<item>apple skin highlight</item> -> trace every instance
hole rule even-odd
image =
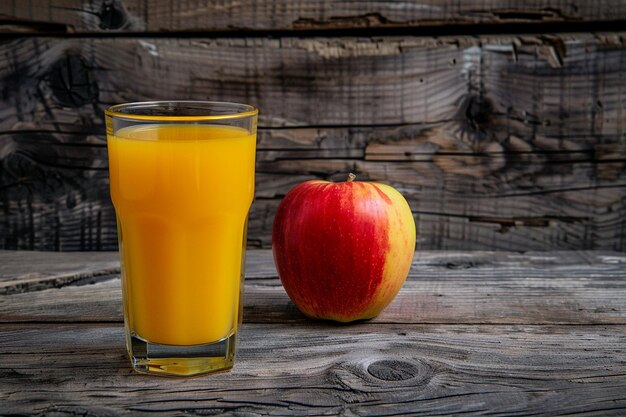
[[[352,182],[352,175],[347,182],[334,183],[317,180],[307,181],[293,188],[285,197],[278,208],[273,227],[272,246],[276,266],[282,283],[288,295],[301,312],[312,318],[346,322],[374,318],[390,303],[402,286],[410,269],[415,247],[415,223],[408,203],[398,191],[385,184],[369,182]]]

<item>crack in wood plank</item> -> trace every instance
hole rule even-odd
[[[37,276],[30,277],[28,274],[23,276],[18,277],[16,281],[0,282],[0,295],[7,295],[30,292],[40,291],[52,288],[58,289],[71,285],[77,286],[97,283],[119,278],[120,268],[109,268],[100,270],[80,272],[43,277]]]

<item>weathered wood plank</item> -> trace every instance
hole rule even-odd
[[[119,277],[119,257],[117,253],[107,252],[86,252],[68,256],[68,254],[51,252],[34,252],[0,251],[0,294],[4,295],[8,294],[35,291],[50,288],[61,287],[70,283],[74,284],[78,281],[112,279],[111,275],[117,274]]]
[[[276,277],[269,251],[249,251],[246,308],[236,365],[231,372],[198,379],[161,379],[132,373],[126,356],[119,310],[119,281],[112,278],[90,285],[74,280],[58,281],[60,288],[51,288],[54,279],[110,269],[116,262],[117,253],[49,253],[0,251],[0,282],[15,293],[0,295],[0,415],[139,415],[143,414],[306,415],[449,415],[463,413],[513,415],[558,415],[562,414],[623,415],[626,410],[626,268],[626,254],[615,252],[540,252],[528,253],[478,252],[417,252],[409,281],[389,310],[411,321],[379,319],[345,326],[304,320],[288,302]],[[483,314],[494,318],[471,326],[464,318]],[[31,311],[40,323],[19,323],[20,315]],[[438,324],[417,324],[427,315],[445,318]],[[114,323],[98,323],[110,315]],[[45,323],[50,319],[69,323]]]
[[[21,39],[0,43],[0,84],[4,87],[0,111],[0,248],[54,250],[110,250],[116,247],[115,217],[108,195],[107,164],[102,115],[105,105],[127,101],[176,97],[250,102],[262,108],[257,171],[257,199],[250,214],[249,243],[256,246],[269,246],[274,211],[281,197],[296,183],[311,178],[340,179],[353,170],[362,179],[388,182],[404,192],[416,216],[419,249],[549,250],[554,249],[593,249],[624,250],[626,231],[626,185],[624,136],[626,123],[626,51],[623,34],[578,35],[427,38],[251,39]]]
[[[371,323],[524,324],[626,324],[626,254],[611,252],[542,252],[522,254],[498,252],[417,252],[407,282],[391,305]],[[44,254],[35,255],[32,270],[20,252],[0,251],[0,263],[6,260],[12,273],[1,272],[7,279],[4,284],[4,294],[0,296],[0,322],[118,322],[122,320],[120,283],[117,276],[110,274],[110,266],[117,254],[108,254],[100,267],[104,268],[102,274],[97,274],[96,263],[91,264],[91,277],[58,271],[65,281],[58,284],[54,277],[42,277],[39,283],[27,280],[28,286],[24,285],[24,277],[30,271],[45,271]],[[249,323],[309,322],[291,303],[278,280],[270,250],[248,251],[244,312],[244,322]],[[90,255],[80,254],[54,254],[49,257],[50,262],[61,260],[82,274],[82,266]],[[75,276],[84,277],[79,282]]]
[[[131,32],[182,31],[226,31],[246,29],[281,30],[392,27],[449,25],[454,24],[489,24],[561,22],[610,21],[626,18],[626,5],[620,0],[606,0],[600,3],[581,0],[550,0],[515,2],[504,0],[466,0],[462,2],[451,0],[393,1],[313,1],[265,0],[224,1],[206,0],[187,2],[168,0],[120,0],[99,2],[76,0],[32,0],[28,2],[17,1],[0,3],[0,16],[4,22],[4,31],[49,33],[54,32],[83,32],[124,31]]]
[[[308,323],[293,325],[243,325],[236,364],[230,373],[195,379],[166,379],[136,375],[129,368],[123,346],[123,329],[119,326],[91,327],[68,325],[52,328],[45,326],[0,326],[0,394],[3,399],[2,413],[14,415],[70,414],[93,415],[168,415],[195,414],[254,415],[450,415],[459,413],[511,415],[558,415],[562,414],[623,415],[626,410],[626,326],[439,326],[362,324],[350,326],[334,326]]]
[[[59,288],[66,285],[76,285],[76,281],[106,276],[106,280],[115,278],[108,275],[119,274],[120,264],[118,252],[49,252],[27,251],[10,251],[0,250],[0,294],[8,294],[38,291],[48,288]],[[246,276],[250,279],[271,277],[277,274],[269,251],[248,251],[246,259]]]

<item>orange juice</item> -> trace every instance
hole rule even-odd
[[[146,124],[119,129],[108,141],[111,189],[111,195],[118,217],[123,270],[124,305],[129,331],[143,340],[163,345],[189,345],[211,343],[229,337],[235,333],[240,312],[240,291],[245,233],[247,214],[253,199],[254,181],[255,135],[242,128],[227,126],[188,124]]]

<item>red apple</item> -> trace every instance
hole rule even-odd
[[[352,173],[346,182],[333,183],[325,181],[313,180],[299,184],[290,191],[279,205],[273,226],[272,245],[275,263],[282,283],[288,295],[297,307],[306,315],[313,318],[347,322],[375,317],[390,303],[403,285],[411,265],[415,247],[415,223],[408,203],[398,191],[385,184],[370,182],[356,182]]]

